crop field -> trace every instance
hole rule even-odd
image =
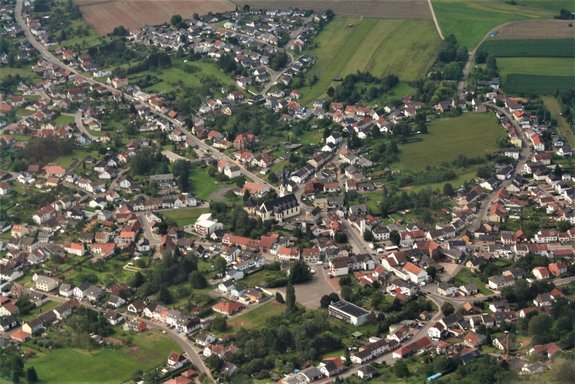
[[[498,33],[495,39],[571,39],[575,38],[575,32],[573,28],[568,25],[573,23],[568,20],[561,20],[549,19],[547,20],[533,20],[519,21],[505,25],[498,29]]]
[[[434,0],[433,5],[436,16],[438,18],[440,26],[445,36],[452,34],[456,36],[457,40],[470,50],[474,49],[485,35],[492,29],[500,25],[511,21],[544,18],[550,18],[559,12],[543,9],[538,7],[540,2],[533,2],[533,4],[528,0],[523,1],[518,5],[512,5],[503,1],[493,0],[476,1],[454,0]]]
[[[341,17],[336,17],[316,39],[317,47],[307,53],[317,58],[317,62],[310,72],[309,76],[318,76],[318,81],[311,87],[302,89],[304,104],[323,95],[329,86],[336,86],[332,79],[359,71],[368,71],[375,75],[380,76],[393,73],[399,76],[401,80],[409,81],[423,78],[435,60],[440,41],[432,21],[398,20],[389,20],[369,18],[364,19]]]
[[[330,8],[337,15],[358,17],[363,16],[375,17],[393,19],[431,19],[431,14],[426,0],[349,0],[345,1],[337,0],[256,0],[254,1],[244,0],[233,1],[240,5],[248,4],[253,8],[285,8],[290,7],[304,9],[312,9],[316,11],[324,11]]]
[[[402,169],[414,171],[423,169],[427,166],[438,166],[444,162],[454,161],[461,153],[470,158],[494,153],[497,149],[497,139],[505,133],[492,114],[465,113],[459,117],[438,119],[429,124],[429,134],[421,135],[422,141],[400,146],[400,161],[399,165]]]
[[[537,75],[515,74],[509,74],[503,84],[504,89],[510,94],[521,95],[519,94],[529,95],[533,94],[540,95],[554,95],[557,90],[564,91],[573,89],[574,85],[574,76],[555,76]]]
[[[155,25],[170,21],[171,16],[178,13],[184,18],[191,18],[193,13],[204,14],[211,12],[232,11],[235,7],[230,0],[164,0],[160,1],[146,0],[76,0],[85,19],[101,34],[106,34],[110,32],[116,27],[122,25],[131,30],[137,29],[147,24]]]
[[[120,347],[113,349],[102,349],[90,352],[83,350],[71,348],[63,348],[54,350],[49,353],[40,353],[35,357],[26,361],[27,366],[34,366],[43,383],[83,382],[116,383],[127,381],[139,370],[148,370],[156,367],[165,362],[171,350],[178,351],[179,347],[173,341],[157,332],[151,332],[147,334],[134,336],[133,340],[134,346],[130,347]]]
[[[575,57],[575,44],[574,40],[566,39],[536,39],[532,40],[526,39],[516,40],[493,40],[485,41],[479,49],[497,57]]]

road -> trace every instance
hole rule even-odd
[[[156,248],[160,243],[160,237],[155,233],[153,231],[146,217],[146,212],[137,212],[136,215],[144,231],[144,236],[149,242],[151,248]]]
[[[430,9],[431,15],[436,29],[441,40],[445,40],[437,18],[435,14],[431,0],[428,0],[428,5]]]
[[[23,16],[23,0],[17,0],[15,16],[17,22],[22,29],[27,39],[31,44],[39,53],[41,57],[49,63],[65,69],[72,73],[82,75],[88,83],[92,84],[99,85],[114,93],[122,92],[125,99],[137,104],[142,104],[141,102],[130,95],[123,92],[115,88],[108,84],[100,82],[92,78],[88,77],[86,73],[81,73],[76,69],[63,63],[34,38],[28,26],[25,22]],[[199,147],[212,154],[218,160],[223,159],[237,165],[245,176],[255,182],[264,184],[279,193],[279,189],[245,168],[241,163],[237,162],[228,156],[220,152],[216,149],[206,144],[195,136],[186,128],[180,127],[181,130]],[[160,112],[154,110],[154,113],[162,117],[171,122],[175,126],[180,126],[179,122]],[[146,104],[143,104],[149,109],[151,108]]]
[[[85,135],[91,139],[89,140],[95,141],[93,142],[99,141],[99,137],[92,135],[90,131],[84,126],[82,119],[82,115],[80,111],[77,111],[74,115],[76,127]],[[62,114],[65,115],[71,115],[69,114]]]
[[[518,161],[510,178],[502,182],[498,189],[506,188],[511,183],[513,178],[521,171],[528,159],[532,154],[530,146],[521,128],[508,111],[491,103],[485,103],[488,107],[503,113],[513,126],[516,133],[522,142],[522,150]],[[478,229],[488,210],[498,190],[492,192],[483,200],[475,218],[468,227],[468,230],[473,231]]]

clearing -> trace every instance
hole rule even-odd
[[[558,10],[556,12],[539,8],[539,4],[526,0],[517,5],[512,5],[502,1],[494,0],[486,0],[479,2],[475,1],[457,0],[433,0],[434,11],[445,36],[453,34],[462,45],[466,46],[469,50],[473,50],[485,35],[494,28],[500,25],[511,21],[520,20],[546,18],[551,18],[554,14],[558,14]]]
[[[236,330],[241,329],[239,328],[252,329],[262,327],[270,317],[279,315],[285,312],[285,306],[272,299],[266,303],[262,304],[258,307],[228,321],[228,325]]]
[[[37,356],[26,361],[27,367],[34,366],[42,382],[76,382],[94,382],[96,377],[98,383],[115,383],[127,381],[131,378],[140,370],[148,370],[162,365],[171,351],[180,351],[178,345],[166,336],[156,332],[150,332],[140,335],[133,335],[133,347],[116,347],[112,349],[99,349],[92,351],[88,351],[72,348],[62,348],[50,351],[49,353],[39,352]],[[26,347],[33,348],[32,344],[26,344]]]
[[[357,71],[368,71],[377,76],[382,76],[388,74],[396,74],[401,80],[410,81],[423,78],[435,60],[441,42],[431,20],[390,20],[367,18],[363,19],[344,17],[336,17],[325,28],[316,39],[317,47],[307,52],[317,58],[317,62],[311,70],[307,77],[317,76],[318,80],[313,86],[302,89],[303,98],[302,103],[307,103],[323,95],[329,86],[336,86],[338,82],[332,82],[335,77],[342,77]]]
[[[503,130],[492,113],[481,114],[477,113],[465,113],[458,117],[437,119],[428,125],[429,134],[421,135],[422,141],[400,146],[400,162],[397,166],[401,169],[414,171],[423,169],[428,166],[438,166],[444,162],[450,162],[456,159],[461,153],[470,158],[491,154],[497,150],[497,139],[504,134]]]
[[[210,12],[221,12],[230,11],[235,8],[231,1],[225,0],[164,0],[160,1],[144,0],[76,0],[85,19],[102,35],[109,33],[116,27],[121,25],[133,31],[145,25],[158,25],[170,21],[172,15],[178,14],[185,18],[191,18],[194,13],[203,14]]]
[[[259,0],[251,1],[243,0],[233,1],[240,5],[248,4],[253,8],[286,8],[290,7],[302,9],[311,9],[319,12],[331,9],[336,15],[351,16],[359,17],[363,16],[393,19],[431,19],[431,13],[426,0],[349,0],[345,1],[337,0]]]

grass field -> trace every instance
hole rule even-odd
[[[100,349],[92,352],[69,348],[56,349],[47,353],[39,353],[37,357],[32,358],[26,361],[26,367],[34,366],[42,382],[47,383],[80,383],[117,383],[127,381],[139,370],[148,370],[163,364],[171,351],[179,351],[177,344],[170,339],[157,332],[151,332],[147,334],[133,336],[134,347],[119,347],[112,349]]]
[[[209,208],[181,208],[181,209],[162,212],[163,216],[176,222],[177,226],[183,227],[189,225],[193,225],[201,214],[209,213]]]
[[[153,91],[164,92],[172,91],[174,87],[180,84],[191,87],[200,87],[203,78],[214,78],[224,85],[228,86],[233,85],[233,80],[219,69],[215,64],[199,61],[191,63],[177,62],[170,68],[157,71],[148,71],[142,72],[129,76],[132,81],[148,74],[156,77],[161,81],[146,89]]]
[[[524,40],[489,40],[482,43],[480,49],[487,52],[492,55],[498,57],[575,57],[575,45],[573,40],[565,39],[552,39],[530,40],[526,39]]]
[[[209,200],[210,196],[213,193],[219,190],[228,184],[223,183],[210,176],[205,169],[199,168],[195,168],[190,174],[192,186],[192,194],[202,200]]]
[[[483,37],[493,28],[510,21],[543,18],[550,18],[558,12],[549,10],[550,7],[538,7],[544,3],[541,1],[532,2],[528,0],[520,1],[521,5],[512,5],[503,1],[495,0],[472,1],[458,0],[433,0],[433,6],[441,28],[445,36],[452,34],[456,36],[457,40],[470,50],[474,49]]]
[[[252,329],[262,327],[270,317],[282,314],[285,310],[285,306],[273,300],[271,300],[266,303],[253,310],[227,321],[229,326],[237,330],[241,328]]]
[[[575,146],[575,135],[571,129],[569,124],[564,117],[560,115],[561,109],[559,102],[555,97],[549,96],[543,96],[542,99],[546,108],[548,109],[551,114],[553,118],[557,119],[559,132],[566,138],[571,146]]]
[[[10,75],[14,76],[18,75],[24,78],[29,78],[33,81],[37,81],[42,79],[32,71],[30,67],[20,68],[12,68],[4,66],[0,66],[0,80],[2,80]]]
[[[337,17],[329,23],[316,39],[317,47],[307,53],[317,58],[317,62],[310,72],[309,76],[317,75],[319,79],[313,86],[302,89],[304,104],[323,95],[330,85],[335,85],[332,80],[336,77],[342,77],[357,71],[368,71],[375,75],[380,76],[393,73],[399,76],[401,80],[409,81],[423,78],[434,61],[440,44],[440,40],[431,21],[427,20],[388,20],[369,18],[362,19],[345,17]]]
[[[455,276],[455,286],[460,287],[458,286],[464,285],[470,283],[474,283],[477,287],[480,293],[484,295],[490,295],[494,292],[484,286],[486,285],[476,276],[469,270],[464,268]]]
[[[400,146],[400,159],[399,168],[407,170],[418,170],[423,169],[427,166],[437,166],[444,162],[454,161],[461,153],[470,158],[490,154],[497,150],[497,141],[504,133],[493,114],[465,113],[458,117],[438,119],[429,124],[429,134],[421,135],[422,141]]]
[[[64,115],[60,114],[62,115],[58,116],[55,120],[55,123],[56,127],[61,127],[75,122],[75,120],[74,116]]]

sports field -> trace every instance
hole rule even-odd
[[[461,153],[469,158],[486,155],[497,151],[497,139],[505,133],[493,114],[465,113],[458,117],[437,119],[428,125],[429,134],[421,135],[422,141],[400,146],[400,161],[398,165],[401,169],[410,170],[421,170],[428,166],[437,166],[445,162],[454,161]]]
[[[344,17],[335,17],[326,27],[316,39],[317,47],[307,53],[317,58],[317,62],[309,73],[309,77],[316,75],[320,79],[311,87],[302,89],[304,104],[323,95],[330,85],[337,85],[332,79],[359,71],[368,71],[375,75],[380,76],[393,73],[399,76],[401,80],[409,81],[423,78],[435,60],[440,40],[431,20],[389,20],[369,18],[364,19]]]
[[[459,0],[433,0],[433,7],[444,35],[454,34],[457,40],[470,50],[474,49],[484,36],[492,29],[500,25],[511,21],[544,18],[550,18],[555,14],[559,12],[550,10],[549,7],[539,8],[541,2],[525,0],[519,5],[513,5],[502,1],[494,0],[473,1]]]

